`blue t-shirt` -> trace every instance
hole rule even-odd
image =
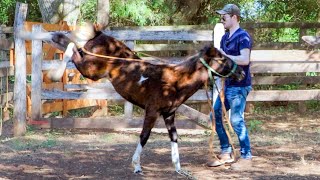
[[[252,43],[250,35],[244,30],[240,27],[229,39],[229,32],[226,32],[222,38],[220,44],[222,49],[226,54],[236,56],[240,55],[240,50],[247,48],[251,50],[252,48]],[[240,65],[243,69],[245,73],[245,77],[242,81],[238,81],[231,78],[226,78],[226,86],[236,86],[240,87],[249,86],[251,85],[250,64],[250,63],[247,65]]]

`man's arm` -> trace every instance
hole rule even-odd
[[[241,50],[240,51],[240,55],[236,56],[228,55],[221,49],[220,48],[220,52],[224,55],[228,57],[238,64],[239,65],[248,65],[250,62],[250,49],[246,48],[245,48]]]

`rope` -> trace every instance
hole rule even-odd
[[[146,53],[133,51],[134,52],[137,54],[138,53],[142,54],[143,55],[147,55],[145,56],[151,57],[155,59],[157,59],[162,62],[167,63],[168,61],[168,60],[154,56]]]
[[[214,152],[213,142],[214,140],[214,133],[216,132],[215,129],[215,123],[212,119],[211,122],[211,127],[212,129],[211,134],[209,140],[209,152],[215,159],[219,160],[217,156]],[[214,111],[210,101],[210,99],[208,91],[208,83],[206,80],[205,85],[207,100],[207,102],[210,108],[211,114],[214,115]]]
[[[225,122],[227,122],[230,130],[231,130],[232,134],[234,131],[229,118],[228,119],[227,114],[224,102],[224,91],[219,91],[218,86],[217,88],[216,82],[212,77],[212,75],[210,71],[208,71],[211,82],[214,82],[211,84],[214,84],[217,90],[220,97],[223,111]],[[215,128],[215,123],[212,119],[211,124],[212,132],[210,137],[209,140],[209,152],[215,159],[219,160],[215,153],[214,152],[213,148],[213,144]],[[225,124],[223,123],[222,122],[223,127],[226,131],[226,135],[227,135],[229,142],[233,150],[232,153],[233,158],[236,157],[236,150],[230,134],[228,129],[225,128]],[[207,100],[211,112],[213,116],[214,115],[214,111],[210,101],[210,99],[208,91],[207,80],[204,85],[205,85]]]
[[[127,60],[137,61],[137,60],[141,61],[142,60],[131,58],[124,58],[112,56],[103,55],[90,52],[83,47],[81,48],[80,48],[84,53],[94,56],[104,58],[114,59]],[[164,63],[168,63],[168,61],[169,60],[165,59],[155,56],[145,53],[141,52],[131,51],[134,52],[136,54],[140,53],[141,54],[146,56],[151,57],[160,61]]]
[[[225,128],[226,133],[227,136],[230,144],[233,150],[232,152],[232,156],[235,157],[236,157],[236,150],[234,146],[234,144],[232,140],[231,136],[229,132],[229,130],[234,133],[234,130],[231,124],[230,119],[227,115],[226,106],[225,108],[225,103],[224,99],[225,101],[224,90],[224,82],[223,80],[222,91],[221,89],[220,93],[218,89],[218,93],[220,97],[222,106],[222,110],[224,115],[224,118],[227,123],[229,128],[229,129],[230,130],[226,129],[225,124],[226,123],[222,123],[224,130]]]
[[[212,72],[222,77],[228,77],[233,73],[234,73],[237,66],[237,65],[235,62],[232,69],[226,76],[220,74],[217,72],[207,64],[203,58],[200,58],[200,60],[204,66],[208,69],[208,74],[211,81],[216,87],[221,100],[222,110],[224,115],[224,119],[227,123],[230,131],[234,134],[234,130],[231,124],[230,119],[231,118],[228,118],[226,109],[224,101],[225,100],[224,91],[225,90],[219,91],[219,90],[213,77],[212,76],[211,72]],[[223,127],[226,131],[226,134],[228,138],[229,142],[232,147],[233,151],[232,152],[233,157],[235,157],[236,154],[235,150],[234,145],[229,132],[228,129],[225,128],[225,124],[223,123],[222,122]],[[208,93],[207,95],[208,99],[209,99]],[[224,85],[221,87],[224,88]],[[211,104],[209,104],[210,106],[211,108]],[[211,136],[210,140],[212,138]],[[214,156],[216,156],[215,153]],[[206,86],[206,83],[205,84]],[[213,140],[212,141],[213,143]],[[210,145],[209,146],[210,148]]]
[[[9,71],[9,67],[7,67],[6,80],[6,101],[5,106],[3,110],[4,112],[8,111],[9,106],[10,108],[9,99],[9,77],[8,73]]]
[[[112,56],[102,55],[94,53],[87,51],[83,46],[81,49],[84,53],[94,56],[104,58],[115,59],[126,60],[139,61],[137,60],[141,61],[139,59],[129,58],[124,58]],[[162,58],[156,58],[160,60]]]

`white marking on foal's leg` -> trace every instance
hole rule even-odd
[[[136,149],[134,154],[132,158],[132,164],[134,167],[134,173],[142,173],[142,171],[140,163],[140,156],[143,148],[142,147],[140,143],[141,142],[139,142]]]
[[[64,72],[66,68],[67,63],[71,58],[73,54],[73,47],[76,45],[73,43],[69,43],[69,44],[66,50],[64,55],[64,59],[60,63],[57,68],[52,69],[48,71],[47,76],[53,81],[59,81],[63,75]]]
[[[178,143],[176,142],[171,142],[171,148],[172,162],[175,167],[176,172],[179,172],[181,169],[179,157],[178,147]]]
[[[148,79],[148,76],[147,78],[142,75],[141,74],[140,81],[139,79],[138,83],[140,86],[143,82],[144,81]]]

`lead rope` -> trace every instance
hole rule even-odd
[[[222,106],[222,110],[224,115],[224,122],[228,122],[228,126],[232,133],[234,131],[229,118],[228,119],[227,113],[224,102],[224,98],[225,98],[224,94],[224,90],[220,91],[219,90],[216,84],[216,82],[211,73],[212,72],[209,68],[208,70],[209,78],[213,85],[214,86],[215,86],[218,92],[220,98],[222,102],[221,101]],[[216,132],[215,129],[215,123],[212,118],[211,121],[211,125],[212,131],[211,135],[209,139],[209,152],[213,157],[219,161],[220,161],[219,159],[214,152],[213,148],[214,132]],[[225,123],[222,123],[223,127],[226,131],[226,134],[228,138],[230,144],[232,148],[232,158],[235,158],[236,156],[236,150],[230,134],[228,129],[225,128]],[[212,116],[214,115],[214,111],[212,107],[212,102],[211,104],[210,99],[208,91],[207,81],[205,82],[205,86],[206,92],[208,105],[209,105]]]
[[[234,133],[234,130],[231,124],[231,122],[226,110],[225,103],[224,85],[224,81],[222,81],[222,88],[220,92],[219,91],[217,85],[216,87],[218,91],[219,96],[221,100],[223,114],[224,116],[224,122],[228,122],[227,123],[229,128],[229,130],[227,128],[226,129],[225,123],[222,123],[223,127],[224,128],[230,144],[232,148],[232,155],[234,159],[236,156],[236,150],[229,131],[230,129],[231,133]]]
[[[84,53],[94,56],[104,58],[115,59],[126,60],[139,61],[137,60],[141,61],[140,59],[128,58],[123,58],[119,57],[111,56],[102,55],[94,53],[87,51],[83,46],[81,49]],[[150,57],[152,57],[161,61],[162,62],[167,62],[167,60],[154,56],[144,53],[139,52],[139,53],[146,55]],[[132,51],[136,54],[138,52]]]
[[[228,123],[229,128],[233,134],[234,130],[230,122],[230,120],[227,116],[227,113],[224,102],[224,94],[221,93],[225,91],[222,91],[220,92],[216,84],[216,82],[213,77],[211,73],[212,72],[219,76],[224,77],[228,77],[233,73],[234,73],[237,66],[235,63],[231,71],[231,72],[226,75],[225,76],[220,74],[217,72],[207,64],[203,58],[200,58],[201,63],[208,69],[208,72],[209,78],[213,85],[215,85],[219,95],[221,99],[222,101],[223,99],[222,108],[223,112],[225,116],[224,117],[225,119]],[[222,88],[224,88],[223,86]]]
[[[211,127],[212,129],[211,134],[209,140],[209,152],[211,156],[212,157],[217,160],[219,161],[219,159],[215,153],[214,152],[213,142],[214,140],[214,133],[216,133],[215,126],[215,120],[214,122],[212,118],[211,121]],[[208,91],[208,81],[206,81],[205,84],[206,94],[207,98],[207,102],[210,108],[210,109],[212,116],[214,115],[214,111],[210,101],[210,99]]]

